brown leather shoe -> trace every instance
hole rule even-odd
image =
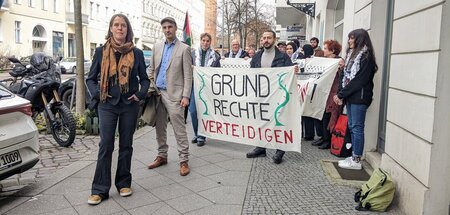
[[[187,161],[183,162],[181,162],[180,165],[180,174],[181,176],[185,176],[189,174],[190,173],[190,169],[188,165]]]
[[[148,165],[148,169],[151,169],[156,168],[163,165],[167,164],[167,158],[162,157],[158,156],[157,156],[155,160],[151,163]]]

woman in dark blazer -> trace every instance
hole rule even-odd
[[[93,98],[92,104],[98,104],[98,110],[100,129],[100,140],[97,164],[92,185],[91,195],[88,199],[88,204],[95,205],[99,204],[102,200],[108,198],[109,190],[111,186],[111,169],[112,155],[114,148],[115,131],[118,123],[119,139],[119,151],[118,162],[115,180],[115,185],[121,196],[129,196],[132,194],[131,185],[132,177],[130,172],[131,164],[133,135],[135,130],[138,116],[139,105],[139,101],[144,99],[148,90],[150,82],[146,73],[146,69],[144,61],[143,52],[134,46],[133,42],[133,32],[129,20],[125,15],[119,14],[115,14],[111,18],[105,44],[102,47],[98,47],[95,52],[93,62],[86,82],[89,90]]]

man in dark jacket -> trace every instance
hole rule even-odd
[[[246,51],[241,49],[240,46],[240,42],[236,39],[232,41],[232,47],[231,51],[225,54],[224,57],[227,58],[242,58],[249,57],[247,52]]]
[[[262,51],[257,52],[250,62],[251,68],[277,67],[283,67],[294,66],[289,56],[285,53],[280,52],[275,45],[276,39],[276,34],[273,30],[268,30],[263,33],[262,40],[262,44],[264,48]],[[253,158],[262,156],[266,156],[266,148],[257,147],[252,151],[246,154],[247,158]],[[274,163],[278,164],[282,162],[282,158],[285,152],[277,149],[275,154],[272,158]]]

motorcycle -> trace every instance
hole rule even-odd
[[[8,60],[15,64],[14,68],[9,73],[13,78],[6,79],[2,81],[9,83],[7,86],[12,92],[30,101],[32,105],[33,119],[42,112],[43,112],[53,137],[60,146],[67,147],[71,145],[74,141],[76,133],[76,125],[75,120],[69,108],[64,105],[59,96],[58,91],[61,81],[61,77],[58,66],[56,65],[51,57],[47,56],[43,53],[36,53],[31,56],[30,64],[26,65],[16,58],[8,58]]]

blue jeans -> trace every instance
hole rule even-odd
[[[201,136],[198,135],[198,122],[196,106],[193,87],[191,93],[190,101],[188,109],[190,113],[192,124],[194,132],[195,138],[197,138],[197,141],[204,141],[205,139],[205,137]]]
[[[348,121],[348,125],[350,130],[352,142],[353,150],[353,156],[361,157],[363,155],[364,145],[364,135],[365,119],[368,106],[363,104],[350,104],[346,104],[347,109]]]

